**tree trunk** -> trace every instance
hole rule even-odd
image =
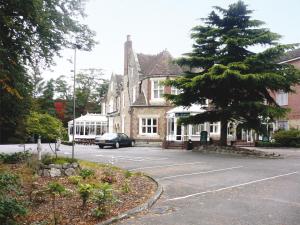
[[[227,146],[227,129],[228,121],[226,120],[221,120],[221,128],[220,141],[220,145],[223,146]]]

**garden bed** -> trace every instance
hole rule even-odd
[[[27,211],[26,215],[14,217],[19,224],[54,224],[54,218],[56,218],[56,224],[76,224],[84,225],[95,224],[108,219],[135,207],[147,201],[155,192],[157,188],[157,184],[148,177],[140,173],[132,173],[112,166],[84,161],[79,161],[81,171],[76,176],[48,177],[39,176],[35,173],[37,165],[36,161],[31,158],[29,161],[25,160],[20,163],[10,164],[0,163],[0,174],[7,173],[14,174],[18,176],[21,182],[21,195],[12,195],[12,197],[16,197],[19,201],[23,202]],[[85,206],[83,206],[83,196],[88,193],[88,197]]]

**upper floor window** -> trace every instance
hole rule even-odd
[[[278,91],[280,92],[276,93],[276,100],[277,104],[281,106],[286,105],[288,105],[288,93],[282,91]]]
[[[161,98],[163,97],[164,91],[164,86],[163,86],[159,84],[159,80],[156,80],[152,81],[152,88],[153,86],[152,90],[153,96],[154,99]]]

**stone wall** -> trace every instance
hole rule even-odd
[[[132,129],[132,137],[136,139],[138,141],[146,141],[144,140],[153,141],[163,141],[166,135],[167,130],[166,127],[166,121],[167,123],[166,116],[166,112],[170,110],[172,107],[165,106],[153,107],[147,106],[145,107],[132,107],[132,123],[131,121]],[[144,135],[139,133],[139,128],[140,118],[142,118],[143,117],[154,117],[158,119],[158,130],[157,135]]]
[[[80,169],[80,165],[77,163],[66,163],[62,164],[53,164],[47,165],[41,164],[39,170],[38,169],[38,174],[39,176],[50,177],[70,176],[76,175]]]

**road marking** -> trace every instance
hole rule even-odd
[[[197,175],[204,174],[212,173],[217,172],[231,170],[241,168],[244,166],[238,166],[234,167],[227,168],[212,170],[208,171],[204,171],[195,173],[184,174],[169,176],[164,177],[156,179],[159,180],[163,180],[167,179],[180,177],[187,176]]]
[[[94,156],[101,157],[113,158],[115,159],[126,160],[139,162],[144,161],[151,161],[156,160],[154,161],[161,160],[166,160],[169,158],[159,158],[143,157],[134,157],[122,156],[106,155],[102,155],[98,154]]]
[[[190,165],[203,163],[205,162],[190,162],[192,163],[187,163],[175,164],[165,165],[155,166],[141,167],[133,169],[128,170],[131,171],[146,169],[159,168],[169,167],[176,166],[186,165]]]
[[[298,174],[298,171],[297,171],[285,174],[283,174],[266,178],[252,181],[231,186],[222,188],[219,189],[206,191],[193,194],[187,195],[185,196],[168,199],[165,201],[173,201],[180,200],[196,196],[200,196],[205,194],[218,192],[226,190],[235,188],[252,184],[269,180],[275,179],[280,177],[289,176],[294,174]]]

